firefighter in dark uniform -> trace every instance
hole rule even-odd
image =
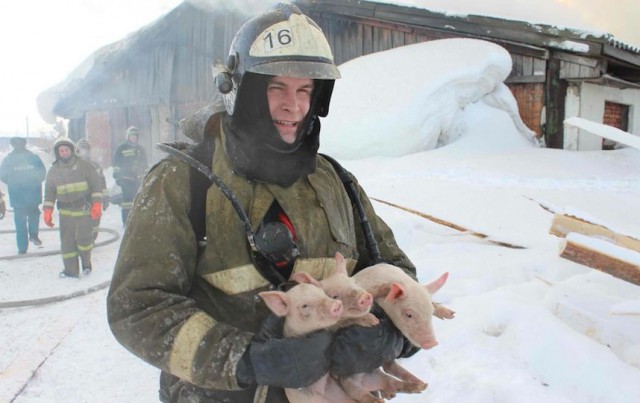
[[[334,80],[340,78],[327,41],[320,28],[291,4],[281,4],[246,23],[234,37],[227,62],[213,71],[224,101],[213,105],[183,125],[188,136],[200,142],[190,150],[199,154],[234,197],[228,197],[219,185],[209,182],[202,188],[193,189],[195,175],[187,162],[175,157],[165,158],[150,171],[141,187],[125,230],[108,297],[108,318],[112,332],[121,344],[147,362],[161,369],[160,398],[165,402],[287,402],[282,389],[308,386],[330,370],[342,375],[371,371],[386,361],[409,353],[407,341],[388,319],[371,328],[353,326],[336,336],[323,329],[300,339],[282,337],[282,321],[271,315],[257,293],[276,286],[270,276],[288,278],[291,272],[304,271],[319,279],[333,273],[336,250],[347,258],[349,271],[360,269],[372,263],[362,229],[346,190],[332,163],[318,154],[320,128],[319,117],[327,116]],[[354,182],[383,259],[404,269],[415,277],[415,267],[399,248],[389,227],[378,217],[364,191]],[[270,239],[277,239],[285,231],[288,247],[270,249]],[[247,225],[263,243],[254,249],[247,238]],[[198,243],[196,226],[206,224],[206,244]],[[193,201],[201,197],[204,201],[200,219]]]
[[[127,129],[126,135],[127,140],[117,148],[112,159],[113,175],[117,185],[121,187],[122,195],[122,221],[125,226],[127,219],[142,180],[148,167],[146,153],[143,147],[138,144],[139,136],[139,128],[132,126]]]
[[[56,201],[59,212],[61,248],[64,270],[60,273],[60,277],[79,277],[80,269],[78,256],[81,262],[83,274],[88,275],[92,272],[91,257],[91,252],[93,248],[93,221],[100,219],[102,212],[102,188],[99,176],[96,171],[89,163],[75,155],[75,145],[71,140],[65,137],[60,137],[54,143],[54,152],[56,159],[47,173],[45,181],[45,193],[43,206],[44,214],[44,221],[47,226],[53,227],[53,211]]]

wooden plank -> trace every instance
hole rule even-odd
[[[610,255],[605,252],[595,249],[577,240],[565,240],[561,247],[560,256],[566,259],[606,273],[618,278],[636,285],[640,286],[640,266],[622,259],[618,257]]]
[[[533,83],[544,83],[545,81],[545,76],[542,76],[535,75],[531,76],[521,76],[523,77],[516,76],[512,76],[508,77],[505,81],[505,83],[510,84]]]
[[[363,28],[363,55],[370,54],[374,52],[374,29],[372,26],[364,25]]]
[[[572,117],[565,120],[564,124],[568,126],[572,126],[588,132],[597,136],[610,140],[638,149],[640,149],[640,136],[629,133],[608,125],[590,121],[586,119],[577,117]]]
[[[392,48],[391,30],[383,28],[374,28],[374,52],[378,52],[388,50]]]
[[[395,30],[391,32],[391,43],[393,48],[400,47],[405,45],[405,36],[404,32],[399,32]]]
[[[522,70],[522,76],[528,76],[533,75],[533,57],[527,56],[522,56],[522,63],[523,61]]]
[[[632,237],[615,232],[605,226],[593,223],[573,216],[555,213],[549,233],[564,238],[570,233],[577,233],[596,238],[605,239],[614,244],[640,253],[640,240],[636,239]]]
[[[485,234],[471,230],[456,224],[436,217],[416,210],[383,200],[372,197],[370,199],[389,206],[402,210],[444,226],[454,229],[458,231],[470,234],[472,236],[484,239],[488,242],[496,245],[516,249],[526,249],[526,247],[506,242],[496,240]]]

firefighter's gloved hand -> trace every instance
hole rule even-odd
[[[378,325],[371,327],[365,327],[354,325],[343,328],[336,333],[332,347],[331,374],[338,376],[348,376],[358,373],[369,373],[386,363],[391,362],[399,357],[411,356],[418,349],[412,349],[411,344],[394,325],[391,320],[376,303],[371,311],[381,321]]]
[[[103,200],[102,206],[102,210],[104,211],[108,209],[110,202],[109,204],[109,200]]]
[[[98,202],[93,202],[93,203],[90,210],[90,214],[91,220],[95,221],[100,219],[102,214],[102,203]]]
[[[3,219],[6,213],[6,204],[4,200],[0,199],[0,219]]]
[[[45,223],[48,227],[54,227],[54,225],[52,217],[53,212],[53,208],[47,207],[49,208],[44,208],[43,214],[43,218]]]
[[[252,384],[267,385],[295,389],[308,386],[315,382],[329,371],[330,363],[330,347],[333,335],[327,330],[321,330],[299,338],[282,338],[283,319],[272,314],[265,319],[260,330],[249,345],[238,366],[236,374],[238,382],[241,386],[247,386]]]

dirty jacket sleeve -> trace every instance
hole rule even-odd
[[[185,164],[174,160],[163,160],[148,174],[135,200],[122,242],[107,300],[108,318],[111,329],[117,340],[130,351],[152,365],[201,387],[228,390],[240,389],[235,376],[235,369],[253,334],[217,321],[198,307],[188,295],[196,274],[196,241],[188,214],[190,206],[189,169]]]

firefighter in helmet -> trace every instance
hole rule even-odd
[[[61,250],[64,268],[59,277],[79,277],[80,272],[79,258],[84,276],[92,272],[91,253],[93,246],[93,222],[100,219],[102,212],[102,204],[103,188],[97,172],[89,163],[75,155],[75,144],[68,137],[59,137],[54,143],[53,149],[56,159],[47,173],[45,181],[45,192],[43,206],[45,224],[50,227],[54,227],[53,214],[54,208],[57,204],[59,215]]]
[[[136,126],[130,126],[126,132],[126,141],[119,146],[114,153],[112,160],[113,170],[113,176],[117,185],[121,187],[122,193],[122,205],[121,203],[123,225],[125,225],[135,197],[148,167],[146,152],[142,146],[138,143],[140,131]]]
[[[160,396],[162,401],[287,402],[282,389],[308,386],[330,371],[345,375],[368,371],[409,351],[407,341],[386,317],[380,319],[381,324],[370,329],[353,326],[339,337],[322,330],[300,338],[282,338],[282,319],[271,315],[257,293],[278,287],[278,279],[288,279],[292,273],[305,272],[319,279],[331,273],[337,251],[347,258],[349,271],[358,270],[372,263],[363,234],[344,185],[330,161],[319,155],[320,118],[327,115],[334,82],[341,76],[333,61],[332,51],[321,29],[294,5],[280,4],[247,22],[235,36],[226,62],[213,69],[221,100],[183,123],[187,135],[199,143],[186,152],[210,167],[213,174],[233,196],[190,167],[186,160],[169,156],[154,167],[145,179],[129,217],[108,296],[108,314],[111,330],[122,345],[149,363],[161,369]],[[378,217],[364,191],[354,182],[384,260],[406,269],[415,278],[415,267],[399,248],[389,227]],[[257,246],[248,241],[246,227],[255,232]],[[198,227],[204,228],[206,237],[198,238]],[[368,352],[354,360],[360,348]]]

